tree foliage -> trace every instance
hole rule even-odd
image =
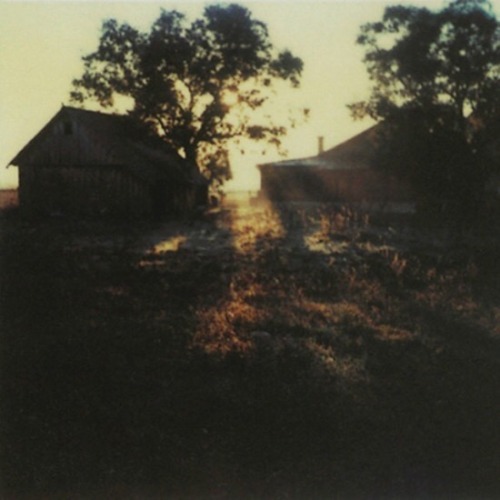
[[[176,151],[197,164],[212,182],[221,183],[230,177],[227,147],[228,141],[247,137],[277,143],[286,130],[283,125],[274,124],[270,118],[259,117],[257,111],[272,95],[273,90],[280,81],[297,88],[303,63],[288,51],[278,52],[272,47],[266,24],[253,18],[248,9],[232,4],[227,6],[214,5],[206,7],[200,18],[190,23],[181,12],[163,10],[148,33],[141,32],[126,23],[121,24],[112,19],[104,21],[97,51],[83,57],[84,69],[82,77],[73,81],[72,101],[83,102],[87,99],[97,100],[102,107],[112,107],[118,95],[132,99],[133,105],[130,113],[162,136]]]
[[[407,6],[387,7],[381,21],[363,25],[357,41],[365,50],[364,62],[373,85],[368,100],[351,104],[350,108],[354,117],[368,116],[382,122],[379,146],[378,164],[381,168],[409,179],[414,188],[420,209],[437,217],[454,214],[462,218],[475,213],[483,199],[484,189],[493,161],[488,156],[487,133],[500,117],[500,26],[489,4],[484,0],[455,0],[439,11]]]

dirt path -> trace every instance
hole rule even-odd
[[[279,221],[270,205],[262,202],[252,204],[249,199],[239,201],[227,202],[222,207],[207,213],[203,219],[186,222],[172,222],[163,224],[142,236],[134,248],[138,251],[159,254],[180,249],[195,251],[203,254],[207,253],[211,254],[230,249],[245,253],[250,252],[257,239],[265,236],[270,237],[279,235],[283,232]]]

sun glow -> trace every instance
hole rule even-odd
[[[223,104],[231,108],[238,104],[239,100],[239,98],[238,93],[232,90],[225,90],[222,95],[221,100]]]
[[[182,235],[177,235],[163,241],[159,243],[154,246],[154,253],[160,253],[170,251],[178,251],[187,240],[187,237]]]
[[[0,153],[0,186],[18,186],[16,169],[2,169],[16,154],[54,115],[63,103],[68,105],[72,79],[80,77],[83,68],[81,56],[96,50],[102,20],[114,18],[146,32],[161,11],[157,2],[89,2],[50,2],[34,1],[30,2],[0,2],[0,45],[1,49],[0,70],[5,77],[0,82],[2,149]],[[369,86],[361,49],[355,42],[361,25],[379,19],[388,0],[338,1],[253,2],[242,0],[256,17],[268,25],[271,39],[278,50],[287,49],[305,61],[303,78],[299,89],[284,89],[269,100],[269,115],[276,119],[283,108],[310,109],[310,120],[299,124],[283,140],[283,148],[290,159],[316,155],[317,136],[324,136],[327,148],[360,132],[372,123],[352,121],[346,104],[366,98]],[[245,149],[245,155],[237,146],[230,149],[234,180],[227,184],[228,189],[259,189],[259,175],[254,165],[282,159],[278,151],[265,149],[259,144]],[[165,1],[166,9],[177,9],[196,19],[203,10],[203,1],[179,2]],[[235,107],[242,102],[229,84],[221,96],[223,105]],[[491,0],[497,13],[500,7],[500,0]],[[116,102],[116,108],[128,107],[130,103]],[[441,6],[437,0],[426,1]]]

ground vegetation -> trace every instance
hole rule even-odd
[[[228,206],[202,220],[145,227],[60,220],[33,224],[21,220],[11,211],[2,219],[0,300],[1,336],[1,478],[4,498],[332,498],[495,498],[500,492],[499,478],[500,290],[499,243],[494,231],[474,236],[458,247],[434,233],[414,229],[406,218],[375,217],[344,207],[290,204],[260,207],[248,205],[242,208]]]

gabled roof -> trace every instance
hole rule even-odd
[[[68,120],[81,126],[85,129],[87,135],[101,147],[106,149],[111,164],[127,167],[134,174],[140,177],[151,180],[173,177],[178,180],[191,183],[201,183],[206,182],[195,165],[191,164],[175,152],[168,144],[137,121],[125,115],[109,114],[63,106],[59,111],[49,122],[15,157],[9,164],[15,165],[24,164],[49,131],[55,122],[61,120]]]
[[[379,124],[377,124],[351,138],[324,152],[314,156],[303,158],[287,160],[259,165],[259,168],[266,167],[273,167],[292,168],[297,167],[314,168],[330,170],[358,170],[370,168],[375,152],[374,148]]]
[[[370,168],[375,154],[375,149],[377,134],[381,124],[377,124],[334,147],[318,155],[321,159],[335,166],[332,168],[351,169],[361,169]]]

